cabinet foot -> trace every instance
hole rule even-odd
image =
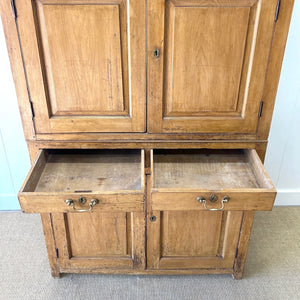
[[[58,267],[54,268],[51,268],[51,274],[53,278],[60,278],[61,276],[61,274]]]
[[[51,215],[46,213],[42,213],[44,214],[41,214],[41,219],[43,227],[44,234],[48,256],[50,266],[51,270],[51,275],[55,278],[59,278],[60,276],[60,271],[57,259],[57,255],[56,250],[54,238],[52,226]]]
[[[232,278],[236,280],[241,280],[243,277],[243,272],[235,272],[232,274]]]

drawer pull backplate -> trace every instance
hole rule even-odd
[[[72,206],[73,210],[75,210],[77,212],[84,212],[91,211],[95,205],[96,205],[100,202],[99,201],[98,199],[92,199],[89,204],[89,209],[76,209],[75,206],[74,200],[70,199],[69,199],[65,200],[65,201],[68,206]]]
[[[222,206],[220,207],[222,208],[208,208],[206,205],[206,200],[203,196],[199,196],[198,198],[197,196],[197,201],[200,203],[204,203],[204,208],[209,211],[219,211],[223,210],[225,205],[223,204],[228,202],[230,198],[229,196],[224,196],[221,201]]]

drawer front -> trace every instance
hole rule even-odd
[[[77,212],[75,211],[85,212],[81,210],[90,211],[100,211],[107,212],[118,211],[131,212],[144,210],[144,198],[143,194],[100,194],[102,193],[96,194],[81,195],[75,194],[33,194],[29,195],[28,192],[25,196],[21,193],[18,198],[23,212],[29,213],[60,212],[66,213],[67,212]],[[91,207],[93,198],[100,201]],[[85,198],[86,200],[85,204],[80,203],[80,198]],[[70,204],[66,204],[68,200],[74,201]]]
[[[145,187],[144,168],[144,152],[140,150],[127,151],[105,150],[96,150],[90,151],[86,150],[41,150],[24,183],[20,191],[18,196],[21,208],[24,212],[33,213],[42,213],[51,212],[55,213],[78,212],[94,211],[113,212],[136,212],[144,210],[144,191]]]
[[[225,210],[230,211],[243,210],[256,210],[265,211],[272,210],[276,194],[276,192],[267,190],[261,191],[237,191],[233,190],[223,191],[200,191],[180,192],[151,192],[152,206],[153,210],[171,211],[174,210],[205,210],[212,211]],[[212,201],[209,199],[213,197],[218,199]]]
[[[189,153],[160,151],[152,153],[152,164],[151,209],[154,211],[172,211],[201,210],[214,211],[225,210],[229,211],[262,210],[271,210],[273,206],[276,195],[276,191],[255,150],[198,150]]]

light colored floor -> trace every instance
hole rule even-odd
[[[260,212],[256,214],[250,244],[245,270],[244,279],[239,281],[233,280],[230,275],[172,276],[79,275],[73,274],[64,275],[61,279],[53,279],[50,274],[40,219],[39,215],[28,215],[17,212],[0,212],[0,299],[6,300],[15,299],[149,299],[261,299],[300,299],[300,207],[277,208],[270,212]]]

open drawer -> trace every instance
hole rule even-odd
[[[179,211],[190,210],[208,210],[212,211],[223,210],[233,211],[236,210],[271,210],[276,196],[276,190],[268,175],[255,150],[212,150],[205,149],[201,150],[182,151],[174,150],[154,150],[151,154],[152,181],[151,194],[151,209],[154,211],[170,211],[175,210]]]
[[[53,149],[40,151],[18,195],[22,211],[30,213],[59,212],[69,212],[93,210],[114,212],[112,211],[124,211],[131,212],[144,210],[145,179],[144,164],[144,150],[62,150]]]

